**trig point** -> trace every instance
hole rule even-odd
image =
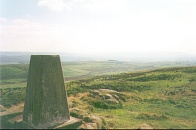
[[[31,58],[29,68],[28,78],[27,83],[26,96],[24,108],[23,118],[23,122],[29,126],[31,128],[48,128],[70,120],[70,116],[68,107],[67,96],[65,89],[65,87],[62,69],[60,59],[61,58],[57,55],[32,55]]]

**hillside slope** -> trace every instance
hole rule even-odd
[[[74,98],[73,102],[76,104],[75,107],[81,107],[81,109],[85,109],[79,104],[83,104],[90,105],[93,109],[93,113],[104,118],[107,123],[109,128],[143,128],[143,126],[148,126],[154,128],[196,128],[196,114],[195,110],[196,104],[195,105],[196,95],[196,67],[175,67],[177,68],[157,69],[159,70],[148,71],[137,73],[124,73],[116,75],[112,75],[100,76],[93,78],[71,82],[67,84],[67,91],[70,97]],[[91,97],[87,96],[82,97],[83,93],[89,93],[93,90],[98,90],[101,89],[108,89],[115,90],[122,93],[126,95],[127,101],[122,103],[122,108],[111,109],[103,105],[106,101],[98,102],[102,107],[94,105]]]
[[[82,80],[72,81],[66,83],[66,87],[68,95],[69,105],[71,116],[83,119],[83,120],[88,122],[90,114],[103,118],[108,128],[135,128],[133,129],[142,128],[191,128],[196,128],[196,114],[195,110],[196,104],[195,105],[196,95],[196,67],[176,67],[174,68],[167,68],[148,71],[144,71],[135,73],[124,73],[112,75],[104,75]],[[19,103],[24,101],[25,90],[25,86],[17,85],[13,81],[13,84],[7,84],[7,86],[1,89],[1,97],[0,101],[1,105],[1,114],[6,112],[11,105],[16,105]],[[8,112],[7,115],[1,115],[2,120],[6,119],[10,117]],[[21,110],[16,112],[21,112]]]

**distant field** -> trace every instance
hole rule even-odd
[[[63,72],[64,72],[65,81],[76,80],[87,78],[89,78],[93,76],[102,75],[115,74],[127,72],[133,72],[137,71],[150,70],[154,69],[167,67],[182,66],[191,66],[196,65],[196,63],[188,62],[153,62],[149,63],[141,62],[132,62],[114,61],[102,61],[97,62],[93,61],[89,61],[87,62],[66,62],[62,63]]]
[[[76,80],[87,78],[94,76],[100,75],[115,74],[127,72],[133,72],[137,71],[150,70],[160,68],[170,67],[179,66],[192,66],[196,65],[196,63],[194,62],[146,62],[133,62],[113,61],[87,61],[85,62],[63,62],[62,65],[65,81]],[[10,84],[15,84],[19,82],[26,82],[27,79],[28,69],[29,64],[3,64],[5,65],[0,65],[0,76],[1,78],[0,83],[1,85]]]

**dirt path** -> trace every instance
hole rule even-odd
[[[6,111],[0,112],[0,116],[7,115],[7,114],[11,114],[19,112],[22,112],[24,107],[24,103],[20,103],[20,104],[13,106],[10,108],[6,109]]]

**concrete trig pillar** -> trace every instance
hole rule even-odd
[[[23,122],[29,126],[35,128],[46,128],[68,121],[70,118],[67,99],[67,94],[66,94],[64,81],[60,58],[58,55],[32,55],[31,58],[29,68],[27,84],[26,93],[26,94],[23,117]]]

